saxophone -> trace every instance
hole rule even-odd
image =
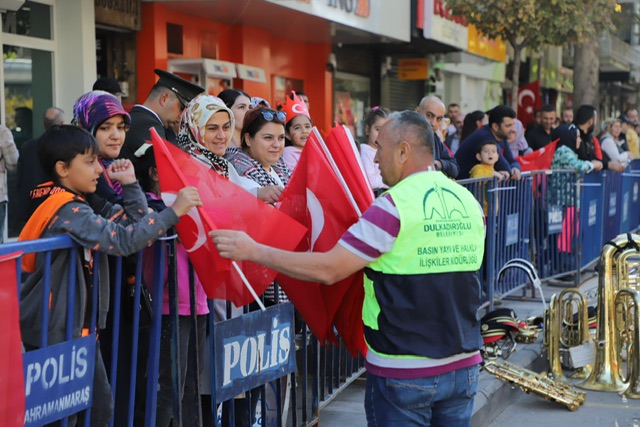
[[[572,386],[563,382],[555,381],[543,374],[539,374],[524,368],[505,362],[488,362],[484,364],[483,369],[502,380],[518,386],[526,393],[532,392],[543,397],[544,399],[556,402],[565,406],[571,411],[576,411],[585,401],[586,392],[579,391]]]

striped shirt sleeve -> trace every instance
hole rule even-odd
[[[339,244],[354,254],[372,263],[383,254],[389,252],[394,245],[400,229],[400,221],[398,211],[390,195],[388,193],[379,197],[362,215],[358,222],[352,225],[344,234],[340,239]]]

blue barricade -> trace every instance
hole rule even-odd
[[[87,329],[94,332],[82,337],[74,337],[71,319],[75,313],[82,269],[77,267],[83,252],[67,235],[59,237],[0,245],[0,255],[21,251],[25,254],[41,252],[45,285],[38,299],[43,312],[39,330],[49,330],[49,296],[57,284],[51,282],[52,259],[62,252],[70,253],[69,275],[63,280],[69,291],[64,295],[67,312],[65,340],[60,343],[49,342],[47,333],[41,334],[36,345],[28,346],[24,359],[27,403],[26,425],[41,425],[49,422],[79,417],[82,425],[89,425],[93,404],[110,402],[94,383],[97,362],[106,367],[101,370],[104,384],[109,385],[114,407],[110,425],[125,426],[155,426],[158,404],[159,370],[169,365],[174,406],[170,409],[176,420],[185,420],[188,424],[219,425],[223,421],[230,425],[304,425],[318,423],[320,409],[338,392],[364,372],[363,359],[351,357],[344,345],[322,347],[301,321],[296,332],[292,304],[287,302],[270,307],[264,312],[232,307],[230,303],[208,301],[212,312],[227,312],[228,321],[214,321],[214,315],[209,316],[209,335],[204,340],[184,335],[183,322],[196,322],[198,316],[178,316],[176,278],[178,273],[174,247],[175,236],[159,241],[143,255],[152,259],[153,282],[142,285],[143,252],[129,258],[109,257],[111,304],[107,328],[96,333],[101,256],[94,256],[90,301],[91,312]],[[50,380],[52,360],[74,362],[56,377],[64,380],[61,387],[43,387],[43,375]],[[198,387],[180,389],[185,374],[177,366],[186,366],[186,373],[206,371],[196,379]],[[162,315],[165,271],[168,271],[169,315]],[[200,390],[202,394],[195,395],[195,408],[184,409],[177,396],[188,396]],[[184,339],[193,350],[186,362],[180,363],[180,345]],[[194,274],[189,266],[192,308],[195,300]],[[205,359],[199,357],[199,348],[205,348]],[[145,314],[144,305],[151,304],[150,312]],[[73,371],[73,380],[68,380],[69,372]],[[166,350],[163,357],[161,349],[164,344]]]
[[[579,250],[576,252],[579,258],[579,267],[582,268],[599,258],[602,247],[603,239],[603,234],[604,216],[606,212],[603,201],[604,188],[603,184],[604,178],[604,172],[593,172],[588,174],[583,174],[579,182],[580,198],[580,208],[579,223],[580,231]]]
[[[603,204],[604,208],[603,215],[603,240],[606,241],[613,239],[620,233],[621,226],[621,222],[622,178],[621,174],[613,172],[605,171],[603,174]]]

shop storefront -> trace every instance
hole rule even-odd
[[[424,18],[422,23],[423,37],[449,49],[449,53],[429,54],[429,63],[432,64],[430,75],[434,83],[433,87],[435,94],[440,95],[445,103],[459,103],[462,111],[485,110],[500,103],[502,94],[501,85],[505,77],[506,47],[503,42],[482,36],[473,25],[468,25],[463,18],[453,16],[443,0],[424,0],[422,12]]]
[[[2,27],[0,34],[3,52],[2,63],[0,70],[0,87],[1,95],[0,122],[11,129],[18,149],[27,141],[40,135],[43,130],[43,114],[48,107],[57,106],[65,110],[69,121],[74,100],[91,87],[96,78],[94,4],[85,0],[48,0],[30,1],[0,0]],[[9,237],[15,237],[21,225],[17,217],[17,176],[13,173],[8,175],[9,193]]]
[[[284,95],[292,89],[306,92],[310,100],[310,111],[315,125],[323,129],[329,128],[336,118],[334,100],[334,78],[343,101],[349,92],[354,97],[351,105],[361,109],[350,113],[356,118],[370,103],[371,81],[364,91],[362,77],[371,79],[374,71],[368,68],[368,75],[358,75],[342,68],[333,51],[335,47],[390,41],[409,41],[410,1],[406,0],[391,3],[383,0],[335,2],[315,0],[288,2],[273,0],[254,2],[243,0],[234,2],[226,1],[217,8],[208,3],[188,1],[142,2],[142,28],[137,37],[137,46],[146,46],[137,52],[137,101],[142,103],[155,81],[154,68],[170,69],[207,87],[208,92],[216,94],[223,88],[232,87],[244,90],[253,96],[260,96],[274,103],[282,102]],[[333,76],[337,71],[348,73]]]

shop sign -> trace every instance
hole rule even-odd
[[[339,9],[347,13],[352,13],[356,15],[367,19],[370,15],[370,9],[369,0],[328,0],[328,5],[335,9]]]
[[[225,61],[205,59],[204,62],[204,67],[206,75],[208,76],[224,78],[233,78],[237,77],[236,68],[235,64],[230,62]]]
[[[240,64],[236,64],[237,72],[239,78],[241,79],[259,82],[264,84],[266,81],[266,75],[264,70],[260,68],[248,66]]]
[[[294,312],[292,303],[284,303],[270,307],[263,311],[259,310],[216,324],[214,331],[214,337],[216,380],[216,400],[226,401],[242,393],[294,372],[296,366],[293,319]]]
[[[411,0],[306,0],[302,1],[284,0],[265,0],[271,3],[286,8],[291,9],[350,27],[362,30],[374,34],[387,37],[406,42],[410,42],[411,16]]]
[[[95,20],[96,24],[103,24],[116,27],[129,29],[137,31],[141,30],[140,16],[141,4],[141,0],[94,0]]]
[[[468,44],[468,29],[466,23],[463,18],[452,16],[450,9],[446,7],[446,2],[443,0],[424,0],[424,19],[423,34],[425,38],[437,41],[457,48],[463,50],[467,50]]]
[[[506,44],[499,39],[492,39],[486,36],[482,35],[474,25],[468,25],[468,52],[479,56],[499,62],[506,62]]]
[[[428,60],[425,58],[403,58],[398,60],[398,80],[428,80]]]
[[[40,426],[73,414],[90,407],[92,402],[96,344],[96,335],[92,335],[24,353],[23,357],[25,380],[25,426]]]

